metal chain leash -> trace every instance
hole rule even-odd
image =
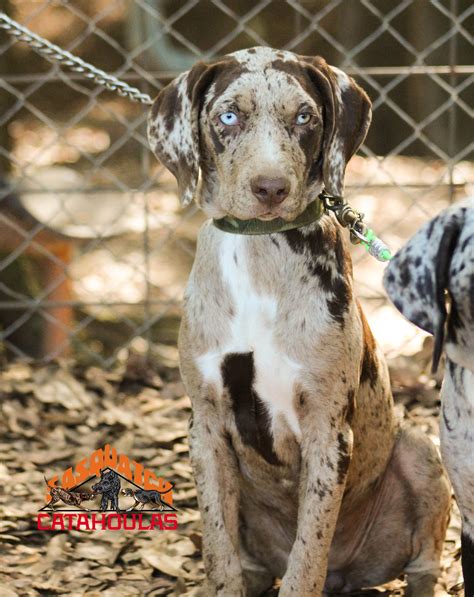
[[[149,95],[109,74],[84,61],[80,58],[41,37],[12,19],[2,12],[0,12],[0,29],[4,29],[8,33],[18,39],[25,42],[37,52],[52,63],[57,63],[68,68],[73,71],[81,74],[85,77],[92,80],[97,84],[133,101],[148,105],[152,105],[153,101]]]

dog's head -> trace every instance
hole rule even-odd
[[[211,63],[199,62],[163,89],[156,99],[151,111],[148,130],[151,147],[161,162],[176,176],[182,201],[187,205],[194,197],[209,216],[218,218],[228,214],[240,219],[282,217],[288,221],[297,217],[316,196],[324,185],[331,194],[341,195],[346,164],[365,138],[371,119],[371,104],[366,94],[353,80],[341,71],[330,66],[320,57],[306,57],[262,47],[239,51]]]
[[[123,488],[125,489],[121,489],[121,493],[125,496],[129,496],[133,497],[134,495],[134,491],[130,488]]]
[[[120,487],[120,480],[118,476],[115,472],[111,470],[107,471],[102,470],[100,474],[100,481],[91,487],[92,491],[98,493],[104,493],[115,490]]]
[[[50,491],[50,494],[53,499],[55,498],[59,498],[61,495],[61,488],[59,488],[52,486],[48,486]]]
[[[433,372],[437,369],[446,335],[448,355],[458,364],[472,369],[472,351],[474,347],[474,197],[443,211],[439,215],[423,226],[393,258],[386,269],[384,277],[384,286],[390,298],[405,317],[424,330],[434,335],[435,341],[433,360]],[[449,296],[449,314],[445,303]]]

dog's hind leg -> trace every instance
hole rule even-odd
[[[440,558],[449,517],[450,497],[450,488],[442,468],[434,445],[418,431],[404,431],[398,445],[398,462],[408,488],[408,493],[413,495],[413,503],[405,506],[415,508],[411,542],[412,548],[411,560],[405,568],[407,584],[406,597],[432,597],[440,570]]]
[[[151,500],[153,509],[158,509],[159,511],[163,511],[164,507],[164,505],[159,495],[160,494],[153,496],[152,496]]]
[[[418,431],[406,428],[401,431],[392,455],[383,476],[378,495],[375,515],[371,518],[370,529],[348,563],[338,567],[333,564],[333,571],[337,572],[344,591],[355,590],[382,584],[404,573],[407,581],[406,597],[433,597],[440,570],[440,559],[449,515],[450,497],[450,488],[434,446],[428,438]],[[350,517],[354,507],[348,510],[346,505],[344,531],[336,534],[335,553],[351,530]],[[339,587],[326,587],[334,590]]]
[[[420,573],[418,574],[411,574],[407,576],[408,583],[405,592],[405,597],[432,597],[435,593],[435,586],[437,582],[437,575]]]

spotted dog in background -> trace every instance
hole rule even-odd
[[[203,524],[203,550],[208,582],[203,594],[234,597],[257,595],[272,586],[276,577],[282,578],[280,597],[320,596],[324,590],[345,592],[385,582],[406,572],[409,596],[432,597],[439,569],[439,560],[447,523],[449,489],[433,444],[419,433],[401,428],[395,419],[386,365],[353,293],[352,265],[339,228],[334,218],[326,215],[289,230],[251,236],[224,232],[208,221],[200,230],[196,258],[186,293],[179,343],[182,375],[193,404],[193,419],[190,426],[190,448]],[[370,100],[351,78],[321,59],[263,48],[243,50],[211,63],[200,62],[159,92],[149,119],[149,141],[157,157],[175,174],[184,205],[194,198],[210,218],[247,222],[256,220],[263,231],[276,222],[298,222],[324,187],[331,195],[342,195],[345,165],[362,143],[370,122]]]
[[[442,416],[440,422],[442,456],[455,490],[455,494],[462,516],[462,555],[466,597],[474,597],[474,198],[470,198],[447,209],[420,229],[414,236],[397,254],[387,268],[384,280],[385,288],[397,308],[412,322],[435,336],[433,371],[437,369],[443,346],[446,357],[445,376],[441,392],[442,400]],[[448,315],[445,292],[447,290],[450,306]]]

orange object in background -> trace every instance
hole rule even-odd
[[[31,308],[28,303],[22,308],[10,309],[6,307],[0,311],[0,331],[4,332],[20,318],[25,318],[25,322],[18,328],[24,328],[20,339],[13,342],[28,356],[43,358],[48,357],[63,356],[68,352],[70,332],[73,326],[72,291],[68,270],[74,250],[71,239],[42,225],[23,207],[16,196],[10,195],[0,201],[0,253],[3,257],[0,261],[0,266],[13,252],[18,254],[8,267],[13,266],[18,259],[25,258],[34,263],[32,274],[37,273],[37,279],[33,285],[31,280],[19,280],[17,275],[13,280],[6,281],[5,274],[6,266],[0,270],[0,281],[4,287],[3,298],[6,302],[22,302],[17,298],[13,299],[13,293],[19,293],[16,284],[38,286],[38,291],[31,296],[25,296],[23,300],[35,302],[35,294],[44,295],[43,299],[48,305],[40,307],[42,312],[40,334],[32,322],[32,317],[24,317]],[[8,333],[5,339],[8,348]],[[9,290],[12,294],[9,300]],[[32,329],[28,329],[29,323]]]

